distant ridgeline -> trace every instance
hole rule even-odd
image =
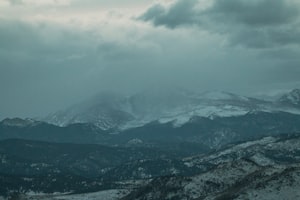
[[[190,151],[190,153],[196,152],[200,153],[222,148],[223,146],[233,142],[244,141],[255,139],[265,136],[273,136],[279,134],[300,132],[300,115],[283,112],[265,112],[255,111],[240,116],[220,117],[209,118],[205,117],[193,117],[187,122],[180,126],[174,126],[173,122],[160,123],[158,120],[142,126],[123,130],[103,130],[93,124],[85,123],[72,124],[62,127],[44,122],[25,119],[6,119],[0,122],[0,140],[9,139],[22,139],[62,143],[91,144],[99,144],[113,146],[117,145],[122,146],[134,146],[157,147],[168,149],[181,149],[186,153]]]

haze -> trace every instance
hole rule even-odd
[[[30,117],[43,116],[81,101],[103,90],[133,92],[154,86],[161,87],[172,85],[201,91],[208,90],[223,90],[248,95],[255,95],[261,93],[269,94],[300,87],[300,10],[299,0],[257,0],[253,1],[237,0],[128,0],[101,1],[97,0],[0,0],[0,119],[7,117]]]

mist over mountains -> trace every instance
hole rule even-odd
[[[91,123],[102,129],[127,129],[133,127],[137,127],[154,121],[158,121],[162,123],[171,122],[177,127],[187,122],[193,117],[206,117],[210,118],[217,117],[240,116],[250,112],[260,111],[269,112],[277,112],[279,111],[299,114],[299,101],[300,92],[296,89],[272,101],[243,96],[222,91],[212,91],[200,93],[183,89],[174,88],[164,89],[151,89],[127,96],[115,93],[101,93],[82,103],[50,115],[43,120],[56,125],[63,126],[75,123]]]

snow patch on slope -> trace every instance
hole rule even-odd
[[[91,193],[77,194],[31,194],[29,193],[25,196],[32,200],[101,200],[116,200],[120,199],[125,196],[129,193],[129,190],[125,189],[111,189],[113,190],[108,190]]]

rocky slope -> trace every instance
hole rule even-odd
[[[207,156],[199,156],[183,159],[185,165],[191,167],[204,168],[210,164],[212,165],[202,173],[191,176],[178,176],[162,177],[154,179],[147,185],[140,188],[126,196],[121,200],[134,199],[199,199],[294,199],[298,199],[300,186],[300,140],[299,136],[287,136],[282,137],[269,137],[258,140],[232,146]]]
[[[38,142],[22,141],[5,141],[0,144],[2,166],[9,165],[9,170],[1,169],[1,194],[14,194],[14,192],[23,193],[22,198],[27,199],[82,199],[83,194],[64,195],[51,193],[56,192],[78,193],[101,190],[101,192],[86,194],[85,197],[109,199],[142,199],[146,200],[165,199],[274,199],[295,199],[299,198],[300,164],[300,134],[285,134],[272,137],[265,137],[257,140],[234,144],[212,153],[180,158],[170,154],[154,153],[153,148],[150,152],[140,149],[134,149],[135,155],[128,149],[108,149],[98,146],[81,146],[76,145],[72,147],[53,144],[42,144]],[[103,166],[107,167],[96,177],[87,178],[85,170],[89,171],[94,166],[99,169]],[[60,167],[61,173],[47,172],[47,177],[41,176],[50,164]],[[17,147],[22,147],[23,151],[8,152],[9,147],[13,144]],[[76,149],[82,152],[85,148],[85,156],[81,157],[72,157],[77,151],[71,152]],[[32,165],[19,167],[21,163],[25,164],[27,160]],[[113,156],[102,157],[106,155],[123,156],[116,160]],[[50,149],[57,149],[52,153],[46,153]],[[35,176],[25,174],[31,171]],[[46,160],[38,154],[48,157]],[[31,154],[28,149],[37,153]],[[107,155],[105,151],[111,151]],[[63,160],[59,161],[60,155]],[[14,170],[19,170],[17,174]],[[95,175],[96,170],[92,170]],[[118,171],[119,167],[123,169]],[[116,176],[112,176],[115,172]]]
[[[282,104],[286,106],[290,106],[291,108],[291,106],[298,107],[299,109],[300,105],[300,89],[295,89],[290,92],[286,94],[285,94],[278,99],[278,103]]]

